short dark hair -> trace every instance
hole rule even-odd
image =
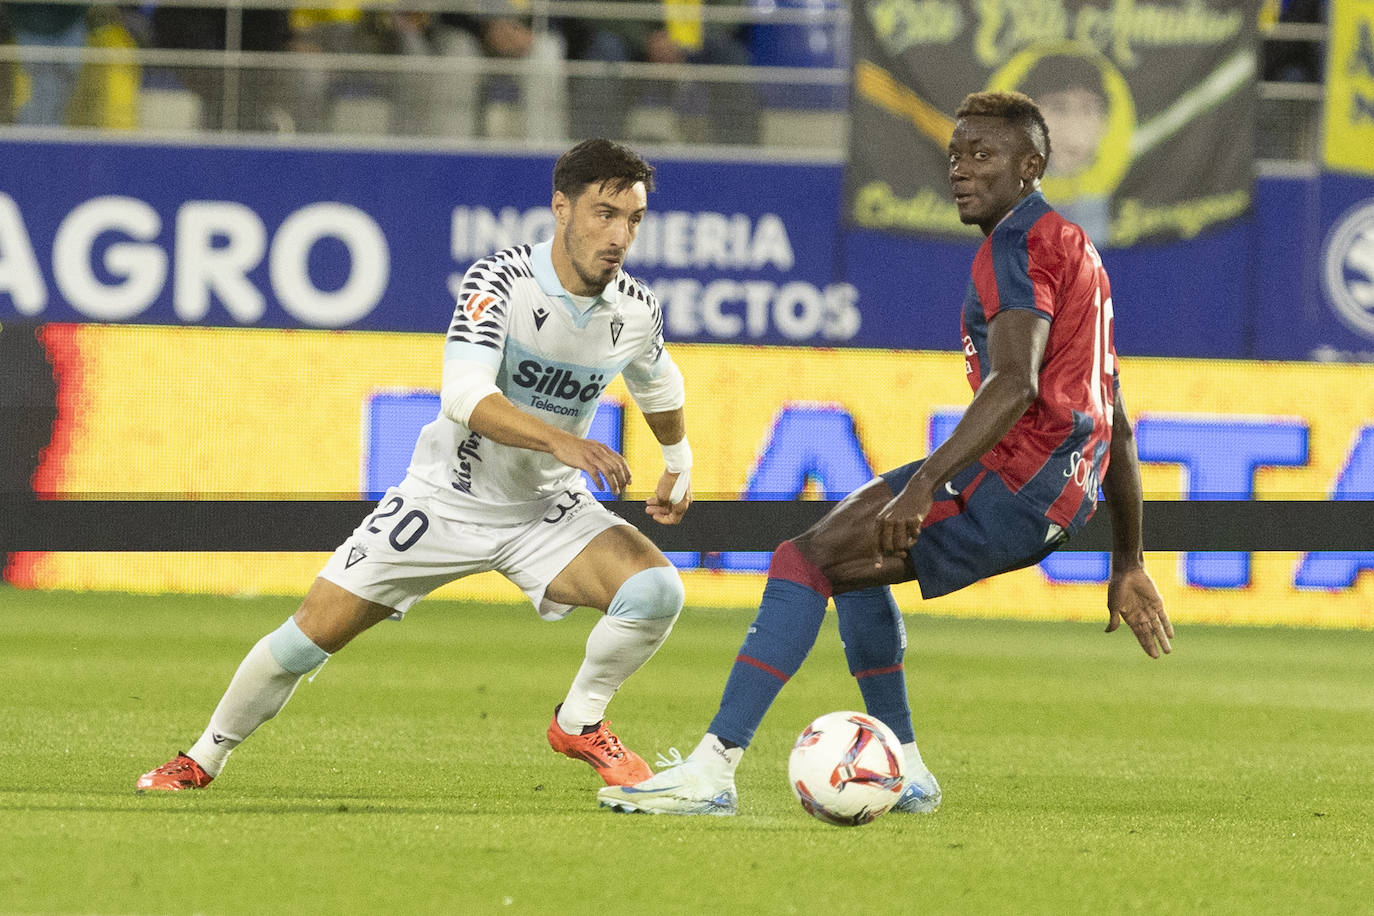
[[[654,190],[655,168],[627,146],[605,139],[597,138],[581,142],[560,156],[553,170],[553,190],[562,192],[571,199],[575,199],[592,184],[607,186],[614,192],[624,191],[638,182],[644,183],[646,192]]]
[[[1050,140],[1048,127],[1038,106],[1033,99],[1024,93],[1013,91],[983,91],[967,95],[956,112],[956,119],[974,116],[988,116],[1004,118],[1025,132],[1033,147],[1048,162],[1050,154]]]

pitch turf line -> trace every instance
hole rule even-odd
[[[340,655],[236,756],[223,777],[206,793],[135,798],[131,780],[194,738],[244,650],[291,611],[293,601],[0,592],[0,913],[202,913],[731,912],[1340,913],[1367,911],[1374,896],[1369,764],[1374,758],[1374,709],[1368,632],[1192,628],[1180,632],[1173,658],[1151,663],[1123,632],[1106,637],[1094,626],[912,618],[908,670],[924,751],[946,788],[946,808],[933,818],[888,816],[863,829],[833,829],[804,817],[784,786],[786,751],[795,732],[818,712],[859,704],[830,620],[814,655],[784,691],[739,773],[742,815],[732,819],[633,818],[596,810],[591,770],[547,751],[541,734],[577,665],[592,615],[544,625],[527,608],[422,604],[404,625],[385,624]],[[750,614],[690,609],[661,653],[623,689],[611,710],[617,732],[648,757],[674,743],[686,752],[709,718]]]

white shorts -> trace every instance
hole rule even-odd
[[[454,520],[452,505],[437,507],[422,487],[410,486],[390,487],[373,512],[332,555],[319,575],[361,598],[395,609],[399,618],[417,601],[443,584],[477,573],[495,570],[520,587],[544,619],[553,620],[566,616],[574,607],[544,598],[549,583],[603,530],[630,523],[606,509],[585,489],[567,490],[549,499],[540,518],[507,526]]]

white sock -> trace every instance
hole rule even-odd
[[[287,671],[274,657],[269,647],[270,634],[257,642],[241,663],[213,714],[205,731],[187,753],[212,777],[218,776],[231,752],[260,725],[277,714],[290,698],[303,675]]]
[[[744,752],[744,748],[738,747],[726,748],[717,736],[708,732],[686,759],[697,764],[713,783],[723,784],[733,782],[734,774]]]
[[[622,684],[654,654],[670,632],[676,618],[631,619],[606,615],[592,628],[587,641],[585,658],[557,715],[558,726],[569,734],[578,734],[582,727],[600,722],[612,697]]]
[[[928,772],[928,768],[924,762],[916,742],[912,741],[902,745],[905,759],[905,768],[908,776],[913,776]]]

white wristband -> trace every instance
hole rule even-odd
[[[676,505],[683,500],[687,493],[690,486],[690,469],[679,472],[675,482],[670,492],[669,501],[672,505]]]
[[[686,436],[681,441],[672,445],[664,445],[660,443],[664,458],[666,470],[671,473],[679,474],[690,469],[692,465],[692,452]]]

